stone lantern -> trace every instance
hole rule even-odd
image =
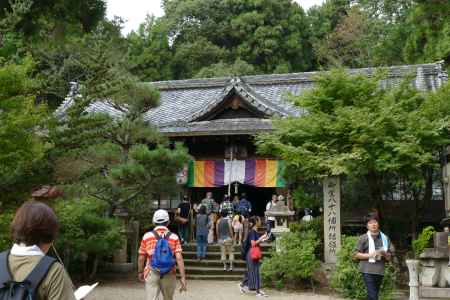
[[[294,211],[290,211],[288,207],[284,201],[278,201],[276,205],[272,205],[269,210],[265,212],[266,217],[275,217],[276,221],[275,220],[275,225],[271,232],[275,237],[275,244],[277,253],[282,251],[281,246],[279,242],[283,234],[290,232],[288,225],[288,218],[292,216],[296,213]]]
[[[124,239],[123,244],[122,242],[122,247],[113,254],[113,263],[111,267],[113,271],[124,273],[131,271],[133,267],[133,263],[128,263],[128,254],[127,256],[128,242],[127,243],[129,231],[128,230],[128,225],[129,213],[127,209],[123,207],[117,207],[112,214],[118,218],[122,224],[121,234],[123,235]]]

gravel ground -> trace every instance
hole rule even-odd
[[[188,292],[181,294],[177,291],[175,295],[175,300],[221,300],[256,299],[255,293],[250,294],[241,295],[238,288],[238,282],[226,281],[193,281],[188,281]],[[125,283],[109,283],[101,284],[85,300],[124,300],[128,299],[137,300],[145,300],[144,295],[144,285],[136,282],[127,282]],[[279,300],[334,300],[339,298],[332,296],[309,293],[294,293],[269,290],[263,289],[269,295],[268,299]]]

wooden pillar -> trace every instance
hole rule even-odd
[[[325,178],[323,182],[324,202],[324,254],[326,263],[336,263],[337,259],[336,255],[341,247],[341,219],[340,215],[341,197],[340,178],[336,176]]]
[[[443,169],[443,185],[444,193],[445,209],[445,213],[446,217],[450,217],[450,146],[447,146],[444,162]]]

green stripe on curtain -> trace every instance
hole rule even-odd
[[[191,160],[189,163],[188,172],[188,184],[187,182],[188,187],[194,187],[195,182],[195,161]]]
[[[284,187],[285,187],[286,184],[283,175],[284,177],[285,168],[285,164],[284,160],[278,160],[277,180],[276,185],[281,188]]]

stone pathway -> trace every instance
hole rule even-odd
[[[188,292],[180,294],[178,290],[175,296],[175,300],[235,300],[256,299],[255,294],[248,294],[242,295],[239,291],[238,286],[238,282],[228,281],[200,281],[192,280],[188,282]],[[101,284],[85,299],[88,300],[145,300],[144,290],[144,286],[136,282],[126,282],[124,283],[111,283]],[[277,300],[335,300],[339,298],[333,296],[313,294],[314,293],[292,293],[263,289],[270,296],[266,299]]]

